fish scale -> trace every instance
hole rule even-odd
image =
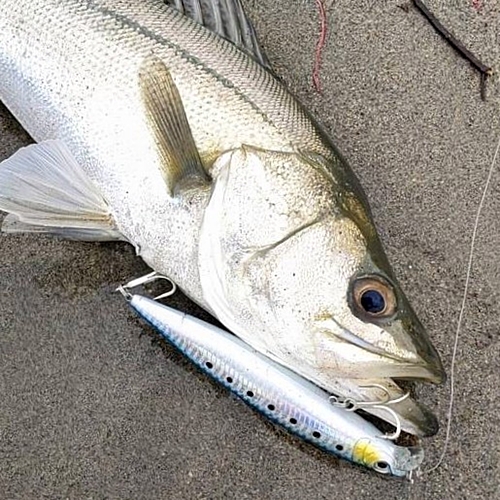
[[[179,259],[185,252],[185,245],[175,246],[177,228],[181,231],[190,224],[188,220],[179,221],[179,215],[172,207],[172,201],[159,186],[159,159],[143,116],[142,100],[139,94],[138,76],[143,59],[153,53],[165,59],[179,87],[195,142],[208,167],[221,152],[248,143],[271,149],[291,150],[291,143],[326,152],[311,123],[296,103],[266,70],[226,42],[160,2],[148,0],[142,2],[70,1],[24,2],[1,0],[0,7],[10,15],[0,15],[0,69],[3,79],[0,98],[35,140],[60,139],[66,143],[87,174],[94,180],[111,206],[118,226],[127,239],[142,248],[149,246],[139,228],[152,224],[156,227],[172,227],[171,251],[145,259],[154,267],[174,278],[182,288],[200,301],[200,294],[188,292],[198,282],[196,273],[180,274],[178,266],[165,268],[164,262]],[[143,212],[153,215],[146,224]],[[47,62],[43,67],[36,64],[39,59]],[[135,218],[130,228],[130,216]],[[187,264],[180,269],[191,269]]]

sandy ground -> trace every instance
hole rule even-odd
[[[460,341],[456,379],[457,398],[449,449],[442,467],[413,485],[376,475],[326,455],[284,434],[202,375],[138,321],[113,289],[119,284],[146,271],[146,267],[126,244],[85,244],[32,237],[0,235],[0,494],[1,499],[76,498],[251,499],[393,499],[500,498],[498,387],[500,383],[499,301],[500,177],[497,166],[480,223],[463,333]],[[316,93],[311,86],[311,65],[319,22],[313,0],[247,0],[246,5],[276,71],[330,131],[360,177],[370,199],[376,220],[398,276],[449,368],[453,341],[464,284],[473,220],[500,131],[498,76],[489,81],[487,102],[480,101],[478,73],[443,42],[415,9],[401,10],[401,1],[335,1],[328,9],[330,31],[322,70],[323,94]],[[487,63],[500,70],[500,2],[484,0],[478,12],[469,0],[445,2],[427,0],[445,24]],[[0,108],[0,159],[8,157],[30,139],[4,108]],[[445,421],[449,388],[421,387],[417,394]],[[443,433],[425,442],[427,467],[433,465],[443,446]],[[187,311],[201,313],[186,300],[176,296],[171,303]]]

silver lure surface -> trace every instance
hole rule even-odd
[[[389,474],[399,477],[406,477],[422,463],[425,452],[419,447],[401,447],[381,437],[381,431],[358,415],[332,405],[328,393],[256,351],[233,335],[201,320],[140,295],[125,295],[130,305],[138,315],[155,328],[167,341],[178,349],[209,376],[228,389],[250,406],[270,420],[307,442],[329,453],[384,474]]]

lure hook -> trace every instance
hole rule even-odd
[[[166,292],[155,297],[154,298],[155,301],[171,296],[176,292],[177,288],[176,284],[169,278],[155,271],[138,278],[134,279],[130,281],[124,285],[120,285],[115,291],[120,292],[125,298],[128,302],[132,299],[132,295],[129,290],[141,285],[143,285],[154,281],[163,279],[169,282],[172,288]]]
[[[372,408],[383,410],[389,413],[394,418],[396,430],[392,433],[389,433],[378,436],[383,439],[392,440],[396,440],[400,435],[402,430],[401,427],[401,422],[399,417],[395,411],[391,408],[385,405],[373,405]]]
[[[414,471],[415,470],[411,470],[407,472],[406,478],[412,486],[413,485],[415,481],[413,477]],[[416,477],[418,477],[418,468],[417,471]]]
[[[391,399],[389,391],[383,386],[379,384],[367,384],[359,387],[364,388],[378,388],[384,392],[384,396],[382,400],[378,401],[357,401],[351,398],[345,398],[333,395],[328,398],[331,404],[342,407],[347,411],[354,411],[369,407],[386,411],[392,416],[395,422],[396,430],[392,433],[379,436],[384,439],[395,440],[401,435],[401,422],[399,417],[393,409],[387,406],[398,403],[403,401],[409,397],[410,393],[408,392],[397,398]]]
[[[329,399],[333,405],[342,407],[349,411],[355,411],[364,407],[382,405],[391,403],[389,391],[383,386],[379,384],[370,384],[368,385],[359,386],[362,388],[378,388],[384,392],[384,398],[379,401],[357,401],[351,398],[344,398],[340,396],[336,396],[332,395]],[[396,402],[399,402],[399,398]]]

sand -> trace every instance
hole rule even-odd
[[[471,499],[500,498],[498,387],[500,383],[499,301],[500,173],[497,165],[480,221],[470,287],[456,366],[456,403],[449,447],[442,467],[413,484],[386,478],[328,456],[284,434],[197,371],[136,319],[114,287],[148,270],[127,244],[93,244],[60,241],[33,236],[0,236],[0,499],[76,498],[109,499],[362,499]],[[398,276],[449,369],[453,342],[464,286],[473,221],[500,132],[500,84],[497,76],[488,81],[486,103],[480,98],[478,73],[437,35],[413,6],[407,12],[400,7],[405,1],[334,1],[328,9],[329,34],[322,64],[322,95],[311,84],[312,61],[318,30],[317,12],[313,0],[249,0],[245,3],[275,70],[325,126],[353,166],[369,196],[377,225]],[[443,22],[474,52],[493,68],[500,68],[500,2],[487,0],[478,12],[472,1],[448,2],[426,0]],[[7,157],[31,140],[4,108],[0,108],[0,160]],[[450,387],[418,386],[418,398],[434,409],[444,426]],[[427,456],[424,468],[432,466],[443,448],[443,431],[424,442]],[[199,309],[180,296],[170,302],[180,309],[204,316]]]

